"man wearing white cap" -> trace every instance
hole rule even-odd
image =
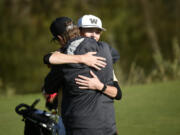
[[[94,38],[97,42],[100,45],[108,46],[110,51],[111,51],[112,59],[113,63],[115,63],[119,58],[119,53],[113,48],[106,43],[101,41],[99,41],[102,31],[106,31],[106,29],[102,27],[102,24],[101,19],[93,15],[83,15],[78,21],[78,26],[80,30],[82,36]],[[116,127],[115,116],[113,103],[109,103],[105,102],[108,100],[106,98],[102,97],[104,104],[104,105],[106,108],[106,133],[110,135],[111,134],[118,134],[114,132],[117,130],[116,129]],[[84,78],[84,76],[80,76],[79,84],[90,88],[90,83],[93,79],[89,78]],[[114,73],[114,82],[117,83],[117,79]],[[82,84],[82,83],[85,79],[87,82]],[[89,81],[90,79],[91,81]]]
[[[94,38],[99,44],[105,44],[109,46],[113,59],[113,63],[114,63],[119,59],[119,55],[118,51],[113,48],[106,43],[98,40],[100,40],[100,37],[102,33],[102,31],[106,31],[106,29],[102,27],[102,24],[101,19],[93,15],[85,15],[83,16],[78,20],[78,24],[77,24],[80,30],[82,36]]]
[[[82,35],[87,37],[91,37],[95,39],[97,41],[99,41],[101,34],[101,32],[106,30],[106,29],[102,27],[102,23],[100,19],[100,18],[97,17],[93,15],[85,15],[81,17],[78,21],[78,26],[80,29]]]

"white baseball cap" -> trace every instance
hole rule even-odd
[[[78,27],[81,28],[79,27],[84,28],[98,28],[104,31],[106,30],[106,29],[102,27],[102,24],[101,19],[93,15],[85,15],[81,17],[78,21]]]

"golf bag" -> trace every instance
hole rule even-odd
[[[23,120],[25,123],[24,131],[24,135],[65,135],[65,132],[64,125],[63,125],[61,117],[56,114],[51,113],[44,111],[36,109],[35,110],[35,106],[40,100],[38,99],[34,101],[34,103],[30,106],[28,105],[23,103],[18,105],[15,109],[16,113],[23,116]]]

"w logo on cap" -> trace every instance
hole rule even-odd
[[[93,24],[97,24],[97,21],[99,20],[91,18],[89,19],[92,25]]]

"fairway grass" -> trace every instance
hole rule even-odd
[[[167,82],[145,85],[136,85],[138,86],[127,87],[123,88],[123,97],[121,101],[119,102],[115,102],[116,116],[117,125],[118,129],[119,135],[180,135],[180,81],[173,81],[171,82]]]
[[[120,135],[180,135],[180,80],[173,81],[144,85],[139,85],[128,87],[122,87],[123,97],[121,101],[116,101],[115,104],[116,116],[117,128]],[[31,104],[35,99],[40,98],[41,100],[37,107],[39,109],[45,109],[44,106],[45,102],[41,94],[33,94],[31,95],[19,95],[8,97],[4,97],[0,96],[0,135],[23,135],[23,130],[24,122],[21,121],[23,118],[15,113],[15,108],[18,104],[23,103]]]

